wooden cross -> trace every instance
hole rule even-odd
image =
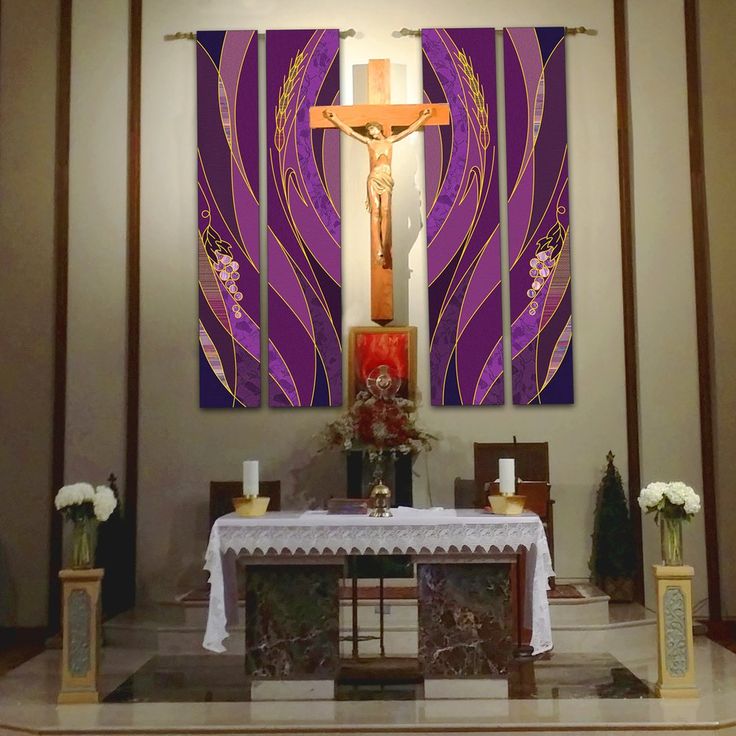
[[[370,170],[367,182],[367,207],[371,216],[371,319],[379,324],[384,325],[393,320],[393,279],[391,223],[391,193],[393,186],[391,159],[393,144],[425,125],[449,125],[450,113],[448,104],[412,104],[390,105],[390,59],[372,59],[368,65],[368,104],[347,106],[316,106],[310,108],[310,128],[336,128],[367,145],[369,152]]]

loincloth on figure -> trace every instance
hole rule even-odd
[[[389,164],[377,164],[370,171],[367,181],[367,193],[366,208],[370,213],[372,210],[372,203],[374,194],[379,198],[385,193],[391,194],[394,187],[394,182],[391,172],[391,168]]]

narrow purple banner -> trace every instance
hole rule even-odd
[[[208,31],[197,33],[198,209],[199,246],[198,251],[199,308],[200,407],[204,408],[261,406],[260,378],[258,104],[256,95],[258,76],[257,38],[255,31]]]
[[[495,31],[489,28],[469,29],[423,29],[422,34],[424,90],[426,102],[450,104],[451,125],[428,127],[424,131],[427,223],[431,401],[432,405],[502,405],[504,400],[497,137]]]
[[[513,404],[573,404],[573,368],[569,223],[564,28],[511,28],[504,31],[504,45],[508,213],[508,235]]]
[[[310,130],[309,109],[312,105],[337,105],[339,92],[338,30],[288,30],[266,32],[267,86],[268,254],[269,366],[269,406],[277,407],[340,406],[342,401],[340,195],[339,130]]]

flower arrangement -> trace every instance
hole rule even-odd
[[[55,506],[66,519],[73,522],[72,568],[87,568],[92,566],[94,556],[93,551],[92,535],[94,527],[97,523],[107,521],[117,506],[118,502],[113,490],[107,486],[99,486],[95,489],[90,483],[75,483],[61,488],[57,493],[55,499]]]
[[[682,522],[690,520],[700,509],[701,505],[699,497],[692,488],[681,482],[652,482],[640,492],[638,500],[641,509],[648,513],[654,513],[655,522],[659,524],[660,528],[662,559],[664,565],[683,565],[682,544]]]
[[[394,457],[398,455],[418,454],[423,449],[429,450],[434,436],[417,427],[415,418],[416,406],[412,401],[401,398],[383,399],[377,398],[366,392],[360,392],[349,410],[339,418],[327,425],[322,437],[322,449],[339,449],[347,451],[354,449],[361,449],[367,452],[371,462],[386,455]]]
[[[699,497],[692,488],[681,482],[653,482],[641,490],[638,500],[641,509],[648,513],[654,513],[657,524],[660,516],[673,519],[690,520],[700,509],[701,505]]]

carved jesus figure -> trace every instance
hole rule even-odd
[[[371,241],[378,244],[376,251],[378,260],[383,268],[392,268],[390,227],[391,223],[391,198],[394,182],[392,175],[391,166],[393,144],[405,138],[422,127],[432,113],[430,108],[423,109],[418,118],[399,134],[385,136],[382,124],[375,122],[369,122],[364,126],[369,136],[362,135],[339,118],[334,111],[328,108],[322,114],[344,133],[366,145],[368,149],[370,168],[367,180],[367,195],[366,206],[371,218]]]

